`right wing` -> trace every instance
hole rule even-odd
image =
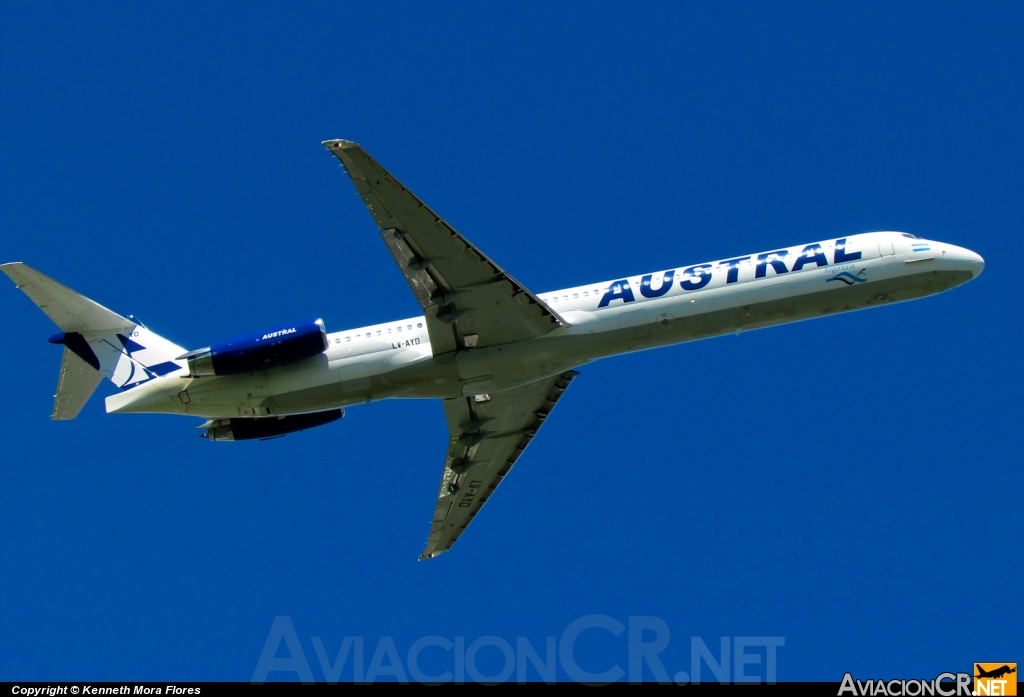
[[[533,438],[577,372],[569,371],[560,375],[494,394],[447,399],[443,401],[449,431],[451,435],[433,520],[427,545],[420,558],[430,558],[449,550],[495,490]]]
[[[560,326],[570,326],[554,310],[509,275],[437,215],[355,143],[342,140],[330,140],[323,143],[341,162],[379,228],[383,239],[424,310],[433,354],[437,356],[468,348],[504,345],[541,336]]]
[[[65,346],[63,352],[57,391],[55,398],[52,420],[67,420],[74,419],[79,413],[103,379],[103,374],[97,370]]]

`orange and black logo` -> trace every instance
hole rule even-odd
[[[997,695],[1004,696],[1017,695],[1017,663],[974,663],[974,695],[981,696]]]

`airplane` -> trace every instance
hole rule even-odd
[[[979,678],[990,678],[997,679],[1009,674],[1016,672],[1016,667],[1010,667],[1010,665],[1004,665],[990,671],[986,671],[976,664],[978,674],[974,677]]]
[[[19,262],[0,267],[61,329],[49,341],[64,348],[52,419],[74,419],[105,376],[122,390],[104,400],[107,413],[169,413],[203,417],[202,436],[214,441],[268,439],[336,421],[347,406],[390,398],[441,399],[449,433],[447,452],[423,560],[450,550],[538,432],[582,366],[605,357],[915,299],[949,290],[977,277],[985,267],[983,257],[967,249],[897,231],[867,232],[536,294],[526,288],[434,212],[354,142],[330,139],[322,143],[345,169],[423,311],[423,315],[330,333],[320,319],[307,318],[189,351],[154,333],[132,315],[121,316]]]

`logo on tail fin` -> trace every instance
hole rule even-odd
[[[180,370],[184,367],[171,360],[183,350],[140,325],[118,333],[88,335],[77,333],[62,333],[50,338],[51,343],[59,343],[64,345],[109,379],[119,388],[127,389],[151,380]]]
[[[162,376],[177,370],[181,367],[172,361],[166,361],[152,365],[141,365],[145,370],[157,376]],[[147,350],[145,346],[143,346],[124,335],[118,334],[117,337],[121,342],[129,357],[136,361],[135,353]]]
[[[182,367],[173,361],[163,360],[167,357],[122,334],[115,335],[122,347],[122,356],[128,359],[126,363],[120,360],[114,372],[115,377],[119,374],[124,375],[127,368],[127,377],[119,386],[123,389],[135,386],[178,370]],[[138,337],[145,331],[145,327],[132,331],[132,337]]]

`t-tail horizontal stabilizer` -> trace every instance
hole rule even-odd
[[[150,331],[139,323],[110,310],[20,262],[1,264],[0,268],[62,331],[49,338],[51,343],[61,344],[64,348],[52,419],[68,420],[76,417],[105,376],[121,389],[128,389],[147,381],[183,369],[185,364],[174,359],[185,350]]]

